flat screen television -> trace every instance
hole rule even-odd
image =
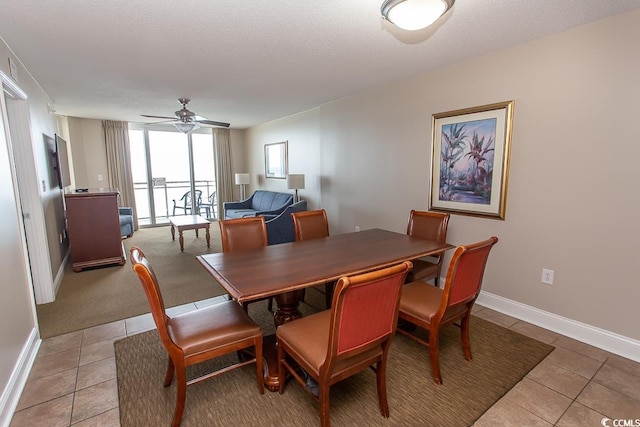
[[[56,134],[55,137],[56,161],[57,165],[56,166],[58,177],[58,181],[60,189],[71,185],[71,178],[69,165],[68,146],[66,141]]]

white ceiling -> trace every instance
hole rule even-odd
[[[286,0],[277,2],[266,0],[3,0],[0,4],[0,35],[51,98],[58,114],[90,118],[143,121],[139,114],[170,115],[180,107],[177,97],[190,97],[190,110],[209,119],[231,123],[231,128],[244,128],[315,107],[327,102],[537,38],[640,7],[640,0],[457,0],[452,10],[435,27],[414,33],[404,32],[381,20],[379,11],[382,0]]]

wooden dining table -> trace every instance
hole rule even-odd
[[[379,229],[371,229],[362,231],[335,235],[323,238],[273,245],[253,250],[200,255],[196,258],[208,272],[220,283],[230,296],[240,303],[274,297],[278,305],[273,319],[276,326],[300,317],[299,306],[301,290],[307,287],[337,280],[342,277],[386,267],[400,262],[437,254],[454,247],[449,244],[412,237],[400,233]],[[265,337],[264,354],[266,370],[265,384],[269,390],[276,391],[279,385],[274,337]]]

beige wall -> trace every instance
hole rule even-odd
[[[448,240],[457,245],[496,235],[500,238],[487,267],[483,290],[499,296],[636,340],[640,339],[637,310],[640,293],[635,267],[640,238],[638,185],[640,149],[635,126],[638,111],[640,64],[637,47],[640,36],[640,10],[634,11],[395,84],[328,104],[316,109],[247,130],[248,164],[256,186],[285,191],[285,183],[264,179],[263,144],[288,139],[291,173],[305,173],[308,187],[300,193],[315,207],[327,208],[332,233],[351,232],[356,224],[363,228],[380,227],[404,233],[409,209],[428,209],[431,147],[431,118],[434,113],[515,99],[515,114],[506,216],[506,221],[452,215]],[[551,287],[540,283],[542,267],[555,270],[555,282]]]

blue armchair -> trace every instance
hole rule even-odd
[[[257,190],[247,199],[237,202],[224,202],[223,207],[225,219],[251,217],[262,215],[279,215],[285,208],[293,203],[293,194],[261,190]]]
[[[134,232],[133,209],[130,207],[119,207],[119,218],[121,230],[121,236],[131,237]]]
[[[291,213],[305,211],[307,210],[307,202],[303,200],[287,207],[283,212],[278,215],[264,215],[267,232],[267,239],[269,245],[291,242],[295,241],[295,233],[293,221],[291,217]]]

